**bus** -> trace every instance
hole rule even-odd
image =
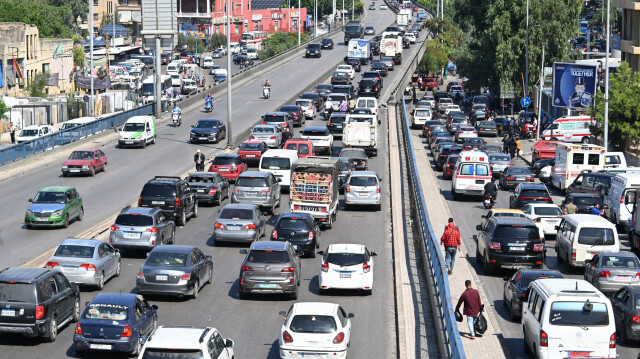
[[[243,33],[240,42],[239,41],[240,46],[246,45],[248,48],[252,48],[261,49],[263,45],[263,40],[269,36],[268,32],[264,31],[251,31]]]
[[[154,75],[152,75],[143,80],[142,89],[143,102],[146,103],[155,101],[154,92]],[[167,89],[172,89],[172,79],[170,75],[163,74],[165,75],[161,75],[161,83],[160,90],[162,94],[161,98],[166,98]]]

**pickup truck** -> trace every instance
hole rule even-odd
[[[347,116],[344,126],[343,131],[342,143],[344,148],[362,148],[370,156],[377,156],[377,115],[357,114],[351,114]]]
[[[341,169],[341,165],[339,160],[323,157],[307,157],[298,159],[291,167],[291,182],[289,194],[290,198],[290,211],[296,213],[308,213],[313,215],[316,220],[326,228],[332,228],[332,224],[336,219],[338,210],[339,194],[339,176]]]

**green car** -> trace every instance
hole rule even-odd
[[[71,220],[82,220],[84,213],[83,205],[81,197],[74,187],[61,186],[45,187],[39,191],[33,199],[28,200],[32,203],[26,212],[24,221],[26,227],[30,229],[34,227],[55,227],[59,226],[67,228]]]

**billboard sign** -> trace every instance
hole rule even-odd
[[[557,107],[565,107],[579,109],[588,109],[593,103],[593,98],[596,90],[597,78],[597,66],[585,64],[559,63],[554,63],[553,70],[553,105]]]

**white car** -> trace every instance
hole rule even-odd
[[[373,278],[374,262],[373,257],[377,255],[375,252],[370,252],[364,245],[358,244],[330,244],[325,252],[321,251],[317,253],[323,255],[321,270],[319,277],[319,289],[321,293],[329,289],[354,289],[366,291],[364,293],[371,294],[373,287]]]
[[[546,166],[541,169],[539,174],[538,177],[540,181],[544,183],[548,183],[550,181],[551,177],[551,172],[552,166]]]
[[[210,75],[215,75],[217,70],[219,70],[222,68],[218,65],[212,65],[209,70]]]
[[[351,80],[353,80],[355,76],[355,71],[351,65],[340,65],[336,68],[336,72],[347,72],[349,75]]]
[[[211,68],[212,65],[214,65],[214,61],[212,57],[208,56],[203,58],[203,68]]]
[[[167,74],[171,76],[172,86],[175,87],[180,87],[182,84],[182,78],[178,73],[172,72]]]
[[[462,142],[466,138],[478,138],[477,131],[474,127],[466,125],[459,125],[459,126],[456,132],[456,142]]]
[[[295,104],[300,106],[302,109],[305,117],[309,119],[313,119],[315,117],[316,111],[315,107],[312,100],[304,99],[296,99]]]
[[[16,136],[16,143],[20,143],[29,141],[41,137],[45,136],[54,132],[53,127],[49,125],[30,125],[23,128]]]
[[[408,32],[403,36],[406,38],[408,38],[410,43],[415,44],[416,42],[416,38],[415,34]]]
[[[530,203],[525,205],[522,209],[526,217],[532,220],[540,230],[542,236],[551,235],[555,236],[558,231],[554,228],[561,223],[563,215],[561,210],[557,205],[548,203]]]
[[[436,105],[436,102],[433,96],[429,95],[425,95],[422,99],[422,101],[428,101],[431,108],[434,109],[435,109]]]
[[[322,126],[311,126],[304,128],[299,138],[308,139],[312,141],[314,150],[316,153],[324,152],[331,156],[333,145],[333,136],[327,128]]]
[[[444,114],[446,116],[450,113],[454,111],[461,112],[462,114],[462,111],[458,105],[450,105],[446,107]]]
[[[319,302],[303,302],[301,303],[294,303],[287,313],[280,312],[284,319],[279,338],[279,356],[283,359],[298,359],[304,357],[342,359],[346,359],[350,342],[351,320],[354,316],[353,313],[347,313],[339,304]]]
[[[414,110],[414,112],[412,118],[412,127],[421,129],[425,124],[428,121],[432,119],[432,114],[430,108],[419,107]]]
[[[193,92],[197,91],[197,84],[195,80],[187,78],[183,79],[182,80],[181,89],[182,94],[189,94]]]
[[[386,4],[381,4],[379,8],[381,9],[379,10],[387,10],[388,8]]]
[[[234,342],[230,339],[224,339],[217,329],[210,327],[202,328],[183,326],[158,326],[152,334],[148,337],[143,346],[138,357],[141,358],[189,358],[212,359],[229,359],[234,358]]]

